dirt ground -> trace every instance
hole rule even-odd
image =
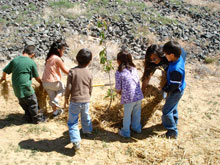
[[[165,131],[161,123],[161,107],[165,101],[163,101],[159,107],[152,115],[145,125],[141,134],[132,134],[132,138],[128,139],[122,138],[117,134],[119,127],[111,127],[107,124],[97,125],[97,121],[93,118],[94,130],[90,138],[82,136],[81,149],[75,153],[72,149],[72,145],[69,141],[68,128],[67,129],[65,114],[60,117],[55,119],[51,119],[47,122],[36,125],[25,123],[22,118],[24,113],[14,95],[10,82],[10,77],[8,77],[9,84],[0,84],[1,89],[0,102],[0,161],[2,165],[10,164],[54,164],[58,165],[69,164],[161,164],[220,164],[220,100],[220,85],[219,66],[214,64],[205,65],[197,64],[186,64],[186,78],[187,86],[184,94],[179,104],[179,122],[178,126],[179,132],[179,136],[177,140],[170,140],[163,137]],[[93,91],[91,105],[91,112],[92,116],[98,103],[104,103],[104,107],[108,104],[108,100],[103,100],[107,88],[95,87]],[[103,82],[100,75],[95,75],[94,83]],[[152,78],[151,83],[157,85],[156,78]],[[50,107],[47,112],[51,112]],[[63,77],[64,83],[66,77]],[[96,69],[91,72],[95,73]]]

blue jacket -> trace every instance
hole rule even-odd
[[[167,92],[172,92],[175,90],[171,90],[172,85],[173,87],[177,87],[177,90],[178,88],[181,93],[185,88],[186,87],[185,76],[185,63],[184,59],[185,55],[183,58],[182,54],[176,61],[172,62],[169,63],[169,66],[167,72],[167,85],[165,90],[165,92],[167,88]]]

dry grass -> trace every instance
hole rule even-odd
[[[207,0],[183,0],[187,3],[190,4],[204,7],[208,7],[212,12],[215,12],[220,11],[220,3],[218,2],[211,2]]]
[[[9,97],[9,87],[11,87],[11,83],[8,81],[4,81],[0,83],[0,86],[1,94],[6,101],[8,101]]]
[[[86,10],[81,8],[80,5],[81,4],[75,4],[74,7],[66,9],[67,8],[61,8],[53,9],[49,7],[46,7],[44,10],[43,18],[46,20],[47,20],[51,17],[58,17],[62,15],[65,17],[70,18],[76,18],[76,17],[84,14],[85,12],[86,14]]]
[[[47,103],[49,99],[46,91],[43,87],[42,85],[34,85],[35,94],[36,94],[38,102],[38,104],[42,111],[43,109],[43,112],[48,113],[47,108],[48,110]]]

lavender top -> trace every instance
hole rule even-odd
[[[116,71],[115,75],[115,79],[116,83],[115,86],[116,90],[121,91],[121,104],[125,104],[135,102],[139,100],[143,99],[143,94],[141,90],[140,85],[138,74],[136,68],[132,68],[129,70],[124,68],[122,72]]]

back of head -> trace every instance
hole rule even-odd
[[[160,45],[154,44],[150,46],[149,46],[146,52],[145,58],[145,62],[148,62],[146,61],[150,62],[152,60],[150,58],[152,54],[154,54],[161,58],[162,57],[164,56],[163,49]]]
[[[125,68],[130,69],[131,67],[135,67],[135,64],[133,63],[131,54],[126,51],[122,51],[118,53],[117,56],[117,60],[119,63],[118,71],[120,72]]]
[[[76,58],[79,65],[80,66],[85,66],[89,64],[89,63],[92,59],[92,54],[90,50],[85,48],[84,48],[80,50],[77,55]]]
[[[174,54],[175,57],[179,58],[181,54],[181,47],[179,43],[175,41],[170,41],[166,43],[163,47],[163,52],[168,55],[173,54]]]
[[[66,47],[67,47],[67,45],[65,41],[65,40],[60,39],[54,42],[53,43],[51,46],[49,51],[47,55],[46,61],[51,57],[49,56],[56,55],[60,57],[61,56],[59,51],[57,50],[60,50]]]
[[[23,55],[24,54],[32,55],[35,54],[35,46],[33,45],[29,45],[25,46],[25,47],[23,51]]]

